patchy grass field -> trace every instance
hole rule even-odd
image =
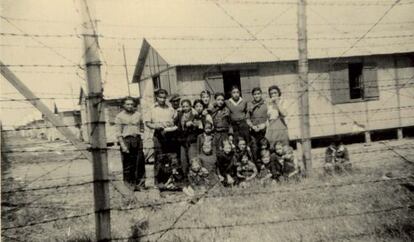
[[[134,241],[142,240],[183,241],[414,241],[414,195],[409,185],[414,183],[413,172],[414,140],[407,139],[400,141],[390,141],[385,143],[357,144],[349,146],[354,169],[351,174],[325,177],[321,172],[322,149],[313,149],[314,163],[313,177],[297,182],[288,182],[265,186],[256,184],[244,189],[239,188],[227,189],[216,187],[212,189],[198,202],[192,203],[181,193],[169,193],[160,195],[153,189],[137,193],[131,193],[122,186],[120,172],[121,168],[118,150],[109,150],[110,169],[114,179],[111,183],[112,233],[115,240]],[[2,161],[2,241],[20,240],[29,241],[86,241],[94,239],[93,197],[91,179],[91,164],[82,158],[78,151],[58,151],[63,150],[74,149],[71,145],[61,142],[49,142],[18,137],[8,137],[6,150],[28,150],[37,152],[6,153],[7,162]],[[152,184],[152,173],[151,166],[147,166],[148,174],[148,186]],[[52,152],[40,152],[43,150],[56,150]],[[412,161],[405,161],[402,157]]]

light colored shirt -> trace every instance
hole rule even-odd
[[[140,135],[140,125],[142,121],[141,115],[139,112],[129,113],[124,110],[117,115],[115,119],[116,136],[119,137],[136,136]]]
[[[274,120],[279,118],[279,116],[286,116],[286,109],[284,108],[285,104],[282,102],[278,103],[279,109],[277,108],[270,102],[267,107],[267,112],[268,120]]]
[[[175,114],[175,110],[170,106],[166,105],[165,106],[161,106],[157,103],[156,102],[153,106],[149,115],[148,121],[152,123],[163,123],[161,124],[167,123],[171,123],[171,125],[174,121]]]

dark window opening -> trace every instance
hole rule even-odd
[[[160,80],[160,76],[158,75],[156,76],[155,76],[152,78],[154,90],[157,90],[161,88]]]
[[[223,75],[223,84],[225,96],[226,100],[227,99],[231,97],[231,88],[234,86],[236,86],[241,90],[240,71],[226,71],[222,73]]]
[[[350,99],[359,99],[363,98],[363,94],[362,75],[363,66],[362,63],[352,63],[348,65],[349,77],[349,83]]]

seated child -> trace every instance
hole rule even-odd
[[[204,167],[203,168],[199,158],[194,158],[191,160],[191,164],[188,176],[188,179],[191,187],[195,188],[208,185],[208,179],[207,179],[209,174],[208,170]]]
[[[297,177],[300,175],[301,169],[295,156],[294,157],[293,148],[288,145],[285,145],[283,149],[283,154],[282,158],[283,162],[283,176],[286,178]]]
[[[261,151],[260,158],[261,156],[261,162],[258,176],[261,182],[265,182],[269,180],[279,180],[281,176],[283,171],[283,167],[279,160],[275,159],[275,156],[272,157],[270,151],[266,149]]]
[[[197,152],[199,155],[202,151],[202,149],[203,145],[207,145],[213,147],[213,143],[214,137],[212,132],[213,130],[213,126],[211,123],[207,122],[206,122],[204,126],[204,131],[203,133],[198,135],[197,140]]]
[[[191,163],[188,175],[189,186],[184,188],[183,192],[192,198],[195,194],[194,190],[195,191],[203,191],[205,190],[207,185],[208,185],[208,179],[209,173],[206,168],[202,167],[202,165],[200,159],[196,157],[191,160]]]
[[[217,160],[217,156],[216,155],[213,151],[213,147],[214,145],[210,142],[205,142],[201,147],[201,151],[198,157],[200,159],[202,166],[206,168],[209,173],[208,179],[209,181],[209,185],[215,185],[218,181],[217,172],[216,174],[217,169],[216,164]]]
[[[236,176],[235,163],[235,154],[232,148],[230,141],[226,139],[222,141],[221,145],[220,150],[217,155],[217,164],[216,162],[218,176],[220,180],[224,186],[230,186],[234,184],[234,179]]]
[[[238,180],[239,184],[243,187],[246,186],[248,181],[250,181],[256,177],[258,172],[256,166],[251,160],[251,156],[250,156],[246,153],[244,153],[241,157],[237,164],[236,173]]]
[[[277,162],[282,166],[283,166],[283,157],[285,153],[285,146],[280,142],[276,142],[274,148],[274,152],[271,153],[271,159],[276,161]]]
[[[177,155],[174,153],[166,153],[168,154],[161,155],[160,158],[160,165],[157,177],[158,186],[160,190],[180,190],[178,185],[182,180],[183,179],[181,169],[179,169]]]
[[[335,136],[337,137],[334,137],[333,141],[330,146],[327,147],[325,154],[325,162],[324,169],[326,173],[331,174],[334,172],[337,172],[350,171],[352,167],[350,160],[348,150],[343,144],[340,138],[341,137]]]
[[[242,137],[238,137],[236,151],[236,153],[238,157],[238,162],[240,162],[241,158],[242,155],[247,154],[248,156],[251,161],[253,156],[251,150],[249,146],[247,146],[247,144],[246,140]]]

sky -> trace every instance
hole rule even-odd
[[[296,37],[296,5],[284,4],[282,0],[219,0],[220,7],[210,0],[97,0],[92,2],[98,22],[98,32],[105,37],[99,39],[101,50],[100,54],[103,62],[102,73],[105,98],[128,96],[126,73],[122,47],[126,49],[127,78],[131,80],[143,37],[149,38],[170,37],[233,37],[244,36],[250,37],[249,33],[259,33],[264,27],[272,31],[261,32],[261,38],[278,35]],[[82,31],[78,0],[2,0],[0,4],[0,28],[2,33],[63,35],[60,37],[0,35],[0,60],[7,65],[63,65],[63,67],[15,66],[9,67],[23,82],[52,109],[55,102],[60,110],[78,109],[78,100],[80,87],[85,87],[85,73],[75,66],[83,63],[83,40],[79,35]],[[311,0],[307,2],[383,3],[377,6],[310,6],[308,10],[308,22],[317,23],[309,27],[309,35],[328,35],[333,31],[341,31],[345,34],[351,31],[357,36],[362,34],[380,17],[393,1],[389,0],[366,0],[362,1],[350,0]],[[26,101],[0,101],[1,109],[1,120],[5,126],[19,125],[41,117],[40,113]],[[395,9],[392,17],[383,19],[384,22],[407,21],[404,25],[385,25],[381,28],[382,33],[392,34],[395,28],[403,28],[413,33],[414,27],[413,4]],[[1,76],[0,81],[0,100],[25,98]],[[136,84],[130,84],[132,95],[137,96],[139,92]],[[356,19],[361,22],[361,25],[340,25]],[[172,42],[163,42],[166,48],[171,48]],[[326,19],[334,20],[331,25],[326,25]],[[296,46],[296,41],[285,45]],[[188,48],[196,48],[189,43]],[[402,0],[408,2],[412,0]]]

